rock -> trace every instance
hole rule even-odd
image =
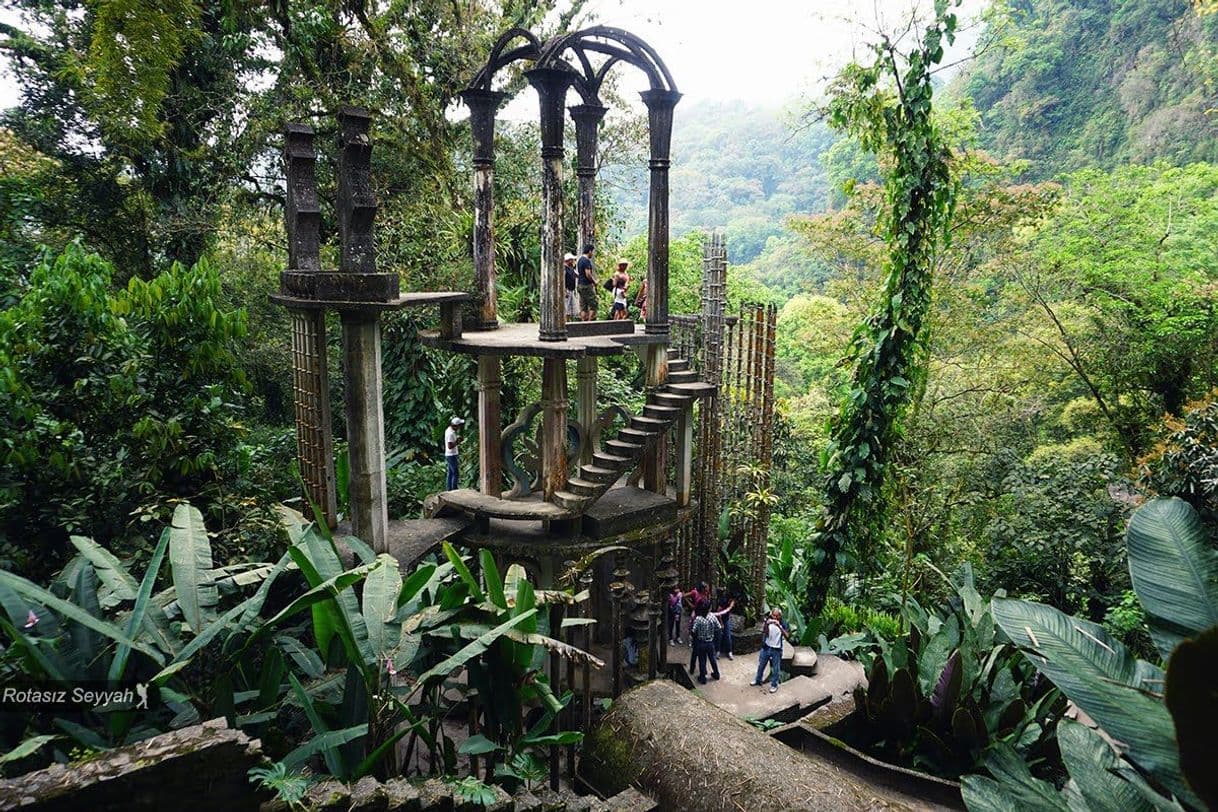
[[[375,778],[366,777],[359,780],[351,789],[351,795],[350,812],[386,812],[388,801],[387,794],[382,786]]]
[[[314,785],[308,790],[306,805],[313,812],[346,812],[350,804],[351,794],[347,786],[339,782],[331,780],[325,780]]]
[[[516,793],[513,797],[514,807],[514,812],[541,812],[543,805],[541,801],[530,791],[522,787]]]
[[[40,812],[154,812],[165,808],[167,798],[171,798],[174,812],[213,812],[216,808],[255,812],[264,798],[248,780],[248,770],[262,762],[260,743],[239,731],[228,729],[222,718],[156,736],[138,743],[99,754],[84,762],[60,764],[0,782],[0,810],[22,809]]]
[[[386,781],[383,786],[386,796],[386,809],[390,812],[419,812],[421,807],[419,790],[416,785],[403,779],[398,778]]]
[[[605,804],[608,812],[655,812],[660,808],[656,802],[633,787],[629,787],[606,800]]]
[[[451,812],[455,806],[451,787],[438,779],[431,778],[418,785],[420,808],[426,812]]]

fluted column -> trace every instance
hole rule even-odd
[[[496,110],[505,98],[505,94],[488,90],[470,89],[460,95],[471,112],[470,121],[473,145],[474,199],[474,215],[473,252],[476,288],[479,300],[475,329],[493,329],[498,326],[497,315],[495,248],[493,224],[494,132]]]
[[[566,93],[572,81],[572,74],[565,69],[537,68],[525,73],[537,92],[540,102],[540,116],[542,171],[542,228],[540,272],[541,278],[541,294],[539,339],[543,341],[565,341],[567,336],[565,323],[562,233],[563,203],[562,197],[564,104]]]
[[[640,94],[648,110],[650,145],[649,169],[650,173],[648,242],[648,313],[645,330],[650,334],[668,334],[669,228],[669,175],[671,136],[674,106],[682,95],[674,91],[650,90]]]

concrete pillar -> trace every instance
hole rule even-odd
[[[598,416],[597,401],[597,370],[598,364],[596,356],[586,356],[578,359],[576,372],[578,421],[585,428],[586,440],[580,460],[581,464],[591,464],[593,452],[599,448],[599,438],[596,425]]]
[[[683,408],[678,418],[675,429],[676,439],[676,501],[678,507],[687,507],[691,504],[693,427],[693,409],[692,404]]]
[[[500,444],[501,426],[501,359],[496,356],[480,356],[478,360],[478,382],[479,464],[479,487],[482,494],[499,498],[502,494],[502,464]]]
[[[567,411],[568,407],[566,361],[560,358],[544,358],[543,363],[542,392],[541,473],[544,499],[551,500],[554,493],[565,488],[568,477],[565,442],[567,431]]]
[[[667,434],[660,436],[643,456],[642,463],[644,488],[654,493],[665,494],[667,490],[666,484]],[[650,394],[667,381],[667,357],[664,345],[653,344],[646,346],[643,352],[645,367],[645,389]],[[664,326],[667,330],[667,320]]]
[[[498,326],[497,311],[495,252],[493,221],[494,130],[496,111],[504,99],[506,94],[487,90],[469,89],[460,95],[471,111],[471,129],[473,141],[474,190],[474,221],[473,250],[476,290],[479,298],[475,329],[493,329]]]
[[[669,161],[674,107],[682,95],[674,91],[650,90],[640,94],[648,109],[650,146],[650,174],[648,244],[648,314],[644,330],[649,334],[667,335],[669,331],[668,316],[669,236]]]
[[[568,108],[576,128],[577,153],[576,172],[578,180],[579,204],[578,253],[582,253],[584,246],[595,243],[596,231],[595,215],[596,161],[598,146],[598,128],[607,111],[606,107],[594,104],[585,104]]]
[[[540,114],[542,173],[542,230],[540,267],[541,291],[539,339],[543,341],[565,341],[567,336],[565,320],[562,230],[563,207],[562,180],[564,156],[563,139],[563,107],[567,91],[572,81],[572,72],[560,69],[538,68],[526,72],[526,76],[537,92],[540,102]]]
[[[346,380],[346,414],[348,430],[349,490],[353,534],[368,544],[377,552],[388,552],[388,519],[387,512],[381,376],[380,327],[378,317],[344,313],[342,317],[342,339],[344,368]]]

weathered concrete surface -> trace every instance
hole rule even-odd
[[[159,812],[171,807],[175,812],[214,812],[218,810],[257,810],[260,804],[246,773],[261,761],[260,743],[241,732],[228,729],[222,718],[162,735],[128,746],[103,753],[90,760],[66,765],[58,765],[0,782],[0,810],[21,810],[27,812]]]
[[[874,786],[830,762],[805,757],[756,728],[669,681],[655,680],[621,695],[586,741],[581,773],[605,792],[613,792],[633,783],[655,798],[663,809],[697,809],[701,812],[734,812],[741,808],[767,811],[817,809],[825,812],[890,809],[926,809],[927,805],[886,787]]]
[[[736,654],[735,659],[719,658],[720,680],[712,680],[708,669],[708,682],[704,685],[694,682],[695,691],[707,700],[741,719],[772,719],[784,722],[790,722],[835,703],[848,705],[849,711],[853,709],[852,693],[855,686],[866,682],[860,664],[824,654],[817,655],[817,667],[813,675],[800,675],[781,683],[776,693],[770,693],[768,680],[760,688],[749,685],[757,674],[758,654]],[[669,647],[669,663],[688,668],[690,653],[689,646],[679,645]],[[784,670],[789,672],[795,649],[784,645]]]

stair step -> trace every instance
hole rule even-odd
[[[617,440],[644,446],[654,438],[658,432],[651,432],[630,428],[625,428],[618,432]]]
[[[568,510],[576,511],[580,511],[591,501],[589,497],[583,496],[567,491],[560,490],[555,492],[553,498],[554,503]]]
[[[681,358],[672,358],[668,360],[667,364],[669,372],[686,371],[688,368],[688,361]]]
[[[648,433],[658,433],[666,430],[671,421],[667,420],[644,416],[632,416],[631,421],[631,428],[635,429]]]
[[[680,408],[690,403],[694,399],[690,396],[666,392],[660,392],[653,395],[657,405]]]
[[[611,469],[619,472],[627,466],[631,461],[631,456],[623,454],[616,454],[597,452],[593,452],[593,462],[599,467],[603,469]]]
[[[605,483],[588,480],[579,477],[568,479],[567,487],[569,491],[579,496],[594,497],[600,493]]]
[[[669,359],[677,359],[682,357],[679,350],[671,347],[667,347],[666,350],[666,354]]]
[[[613,468],[594,465],[585,465],[580,467],[580,478],[595,483],[611,483],[617,480],[621,473],[621,468]]]
[[[660,420],[668,421],[677,419],[682,411],[680,408],[649,403],[644,406],[643,412],[645,416]]]
[[[618,440],[611,440],[604,443],[605,448],[609,451],[619,456],[626,457],[628,462],[638,456],[642,449],[642,445],[625,442]]]
[[[671,394],[693,397],[701,397],[708,396],[715,393],[717,387],[713,384],[701,381],[697,381],[682,383],[669,381],[666,387],[667,392]]]
[[[698,373],[691,371],[678,371],[674,372],[670,370],[667,381],[669,383],[695,383],[700,381]]]

